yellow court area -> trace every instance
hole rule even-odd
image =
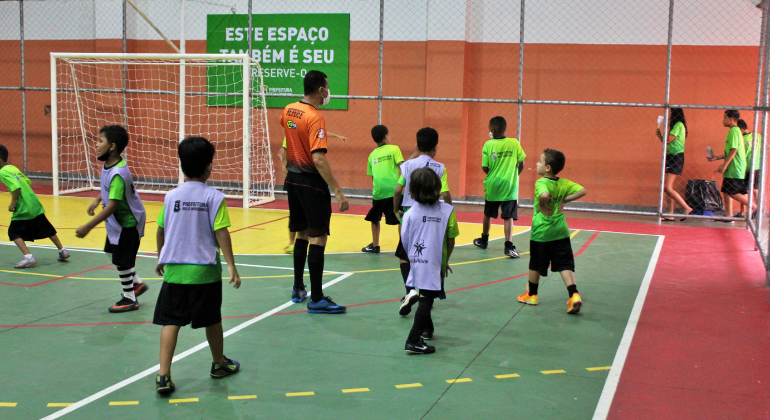
[[[281,254],[288,241],[288,210],[228,208],[231,224],[230,230],[235,254]],[[93,198],[65,196],[55,197],[47,195],[37,195],[46,210],[46,216],[55,227],[62,242],[65,247],[73,247],[103,249],[105,240],[105,232],[103,224],[93,230],[86,238],[80,239],[75,237],[75,229],[91,219],[85,212]],[[371,224],[364,220],[364,215],[346,214],[333,214],[330,228],[331,232],[326,249],[326,253],[358,252],[371,241]],[[156,230],[156,222],[163,202],[144,201],[147,214],[147,223],[140,250],[154,252],[156,248],[155,234]],[[399,240],[396,226],[385,225],[384,218],[381,224],[380,246],[383,252],[394,251]],[[460,235],[456,241],[456,245],[469,244],[481,234],[481,225],[477,223],[459,223]],[[504,235],[502,225],[491,225],[490,238],[500,238]],[[10,222],[11,212],[4,212],[0,219],[0,224],[7,226]],[[10,193],[0,193],[0,204],[7,206],[10,201]],[[514,226],[513,234],[525,231],[528,227]],[[50,245],[50,241],[40,239],[39,244]]]

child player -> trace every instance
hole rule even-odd
[[[191,323],[193,329],[204,328],[213,359],[210,376],[214,378],[221,378],[239,372],[239,362],[227,358],[223,353],[223,331],[221,321],[222,283],[222,273],[219,249],[224,253],[231,282],[237,290],[241,282],[234,260],[229,232],[230,221],[223,193],[205,184],[212,171],[215,148],[207,139],[199,137],[188,137],[179,144],[178,152],[182,170],[185,175],[185,184],[167,193],[158,221],[157,242],[159,259],[155,272],[165,278],[158,299],[152,323],[162,325],[160,345],[160,370],[156,378],[156,391],[162,394],[173,392],[176,387],[171,380],[170,369],[180,327]]]
[[[750,174],[752,158],[753,160],[753,173],[754,179],[753,184],[754,194],[753,196],[756,201],[759,193],[760,177],[760,161],[762,146],[762,136],[758,132],[756,135],[756,149],[759,153],[753,153],[754,134],[749,130],[747,124],[743,119],[739,119],[736,124],[742,133],[746,152],[746,166],[745,170],[746,175],[744,179],[747,192],[750,186],[751,172]],[[743,211],[745,206],[741,205]]]
[[[107,310],[112,313],[120,313],[139,309],[138,297],[149,289],[135,273],[135,262],[141,239],[144,235],[146,215],[143,204],[135,188],[130,170],[121,155],[128,143],[129,135],[121,125],[106,125],[100,129],[96,148],[98,161],[105,162],[101,174],[101,195],[92,202],[87,211],[90,216],[95,216],[87,223],[76,229],[76,237],[83,238],[101,222],[105,222],[107,234],[104,251],[117,268],[123,290],[121,299]],[[95,215],[95,210],[101,202],[103,209]]]
[[[729,109],[725,111],[723,119],[723,125],[729,129],[725,140],[724,155],[711,157],[707,158],[711,161],[720,160],[726,161],[714,171],[723,174],[723,183],[721,188],[721,192],[744,205],[749,206],[752,213],[755,209],[755,205],[748,203],[747,191],[745,182],[747,161],[744,140],[741,131],[737,126],[737,122],[740,118],[739,110]],[[729,211],[727,216],[732,216]]]
[[[587,192],[583,187],[571,181],[555,176],[565,167],[565,157],[563,153],[552,149],[545,149],[537,165],[537,174],[542,177],[535,184],[535,202],[531,233],[530,247],[529,280],[527,291],[516,298],[519,302],[531,305],[538,305],[538,287],[540,276],[546,276],[549,264],[552,272],[559,272],[567,288],[569,295],[566,311],[571,315],[579,312],[582,302],[576,288],[574,276],[575,266],[568,228],[563,210],[564,204],[582,198]]]
[[[383,125],[375,125],[370,132],[377,146],[368,158],[367,175],[371,176],[373,184],[372,198],[372,206],[365,219],[371,223],[373,242],[361,250],[366,253],[380,253],[379,237],[380,233],[380,222],[384,212],[387,225],[399,225],[399,220],[393,211],[393,195],[399,179],[399,167],[404,161],[400,148],[389,144],[389,136],[387,127]]]
[[[8,209],[12,213],[11,220],[8,230],[9,239],[15,243],[23,254],[22,260],[15,264],[13,268],[28,268],[36,266],[37,262],[35,257],[31,253],[26,245],[25,241],[48,238],[56,245],[59,251],[58,261],[64,261],[70,257],[69,253],[60,242],[55,229],[44,215],[45,211],[31,187],[31,180],[14,166],[7,163],[9,153],[5,145],[0,145],[0,179],[11,194],[11,202]]]
[[[434,329],[431,316],[431,311],[434,299],[438,297],[442,289],[443,278],[452,271],[448,264],[459,230],[452,206],[438,201],[441,188],[441,179],[432,169],[422,167],[411,172],[409,186],[410,196],[416,203],[404,214],[401,231],[402,244],[407,251],[411,265],[406,286],[419,289],[418,299],[419,303],[409,335],[405,344],[405,352],[413,354],[427,354],[435,352],[435,347],[426,345],[424,341],[433,339]]]
[[[396,187],[393,200],[394,212],[400,219],[416,202],[411,196],[409,188],[411,173],[419,168],[427,167],[432,170],[439,176],[441,183],[440,195],[444,198],[444,202],[451,205],[451,195],[447,182],[447,175],[445,165],[432,159],[436,154],[439,136],[436,130],[428,126],[419,130],[416,135],[417,150],[416,157],[401,164],[402,174]],[[403,299],[398,313],[403,316],[409,314],[412,306],[418,301],[419,296],[413,287],[406,285],[410,269],[409,257],[400,240],[395,253],[400,260],[400,268],[406,291],[406,295]]]
[[[513,220],[518,220],[517,207],[519,175],[523,171],[525,154],[518,140],[514,138],[508,138],[504,135],[508,124],[502,116],[496,116],[489,121],[489,133],[490,139],[484,145],[482,151],[482,169],[487,175],[484,180],[485,202],[482,236],[473,241],[474,245],[483,249],[487,249],[490,229],[490,218],[497,218],[499,209],[501,208],[501,216],[504,222],[504,232],[505,236],[504,255],[514,258],[521,257],[512,243],[512,234]]]

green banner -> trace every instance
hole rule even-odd
[[[349,64],[350,14],[262,14],[252,16],[252,58],[260,63],[263,79],[262,89],[266,94],[279,93],[304,94],[303,79],[308,70],[319,70],[327,75],[330,92],[334,95],[348,95]],[[248,14],[207,15],[207,53],[225,53],[248,54],[248,41],[249,35]],[[224,66],[208,66],[208,92],[237,93],[242,90],[242,83],[237,82],[242,70],[236,67]],[[209,96],[208,105],[238,105],[243,98],[236,96]],[[267,107],[283,108],[299,98],[267,97]],[[325,109],[348,109],[348,99],[332,99]]]

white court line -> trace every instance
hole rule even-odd
[[[659,257],[664,239],[664,236],[659,236],[656,245],[630,315],[623,335],[604,386],[592,420],[605,420],[608,416],[630,346],[632,342],[639,319]]]
[[[51,420],[59,418],[103,397],[112,393],[150,375],[157,373],[159,369],[160,365],[156,365],[141,372],[75,403],[40,420]],[[230,329],[223,334],[225,338],[276,313],[294,304],[289,301],[257,317],[251,319]],[[177,355],[173,358],[172,363],[177,362],[207,347],[209,342],[204,342]],[[353,273],[346,273],[322,286],[325,289],[353,275]]]

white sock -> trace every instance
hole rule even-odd
[[[24,257],[27,258],[32,258],[33,256],[33,254],[25,254]]]
[[[143,282],[135,271],[134,270],[133,277],[133,283],[134,285],[139,284],[143,284]]]

